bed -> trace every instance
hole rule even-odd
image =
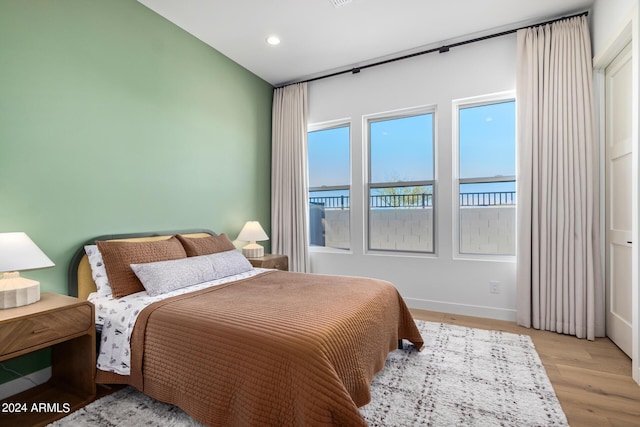
[[[370,401],[369,386],[374,375],[383,368],[387,356],[403,338],[420,350],[423,340],[401,296],[391,284],[377,279],[297,273],[244,267],[240,252],[227,248],[205,256],[192,248],[211,252],[204,242],[219,241],[223,236],[207,230],[101,236],[88,241],[76,251],[69,268],[69,294],[92,301],[96,305],[99,351],[96,383],[128,384],[158,400],[176,405],[203,424],[220,426],[275,425],[281,426],[336,425],[353,426],[366,425],[358,409]],[[116,297],[114,265],[137,256],[153,245],[174,245],[178,236],[187,256],[157,261],[133,263],[127,268],[154,274],[135,277],[148,289]],[[203,283],[185,286],[164,293],[167,277],[175,277],[176,282],[200,269],[203,260],[214,266],[216,277]],[[89,262],[88,247],[95,242],[102,255],[112,288],[112,295],[105,294]],[[150,276],[163,283],[160,294],[151,284]],[[122,260],[114,261],[111,250],[115,245]],[[116,362],[115,352],[127,360]]]

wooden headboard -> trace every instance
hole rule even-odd
[[[155,232],[123,234],[105,235],[93,238],[82,244],[76,251],[70,262],[68,273],[68,294],[86,301],[89,294],[96,291],[96,287],[86,253],[83,246],[93,244],[97,241],[108,241],[112,240],[133,241],[150,241],[167,239],[174,235],[179,234],[185,235],[191,237],[204,237],[217,234],[213,231],[205,229],[192,229],[186,230]]]

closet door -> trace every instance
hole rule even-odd
[[[606,137],[605,144],[606,202],[606,258],[605,262],[606,310],[606,331],[611,340],[627,354],[631,357],[632,351],[632,246],[631,238],[632,224],[632,142],[631,134],[632,124],[632,77],[631,46],[629,43],[605,70],[606,111],[605,115]]]

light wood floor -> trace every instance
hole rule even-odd
[[[512,322],[411,309],[412,313],[416,319],[484,329],[496,330],[527,335],[531,337],[571,427],[590,426],[607,427],[640,426],[640,387],[631,379],[631,360],[607,338],[600,338],[593,341],[581,340],[570,336],[520,327]]]

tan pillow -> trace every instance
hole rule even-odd
[[[176,235],[184,247],[188,257],[195,256],[207,255],[236,249],[234,245],[224,233],[220,234],[221,235],[198,238],[187,237],[182,235]]]
[[[143,286],[131,268],[130,264],[137,264],[186,258],[185,250],[179,240],[174,236],[169,239],[145,242],[103,241],[96,242],[102,256],[114,297],[118,298],[145,290]]]

